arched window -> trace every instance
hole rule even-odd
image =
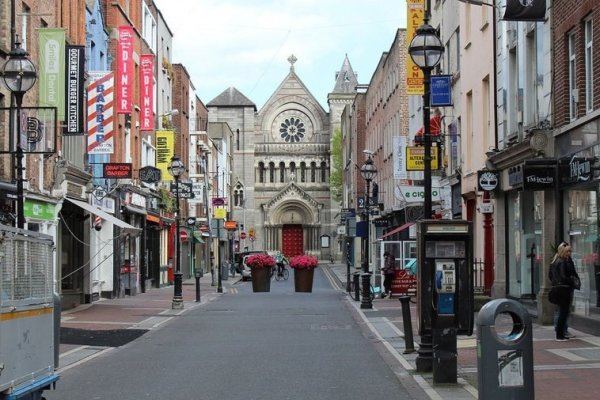
[[[284,182],[285,172],[285,166],[284,162],[280,162],[279,164],[279,168],[280,182],[282,183]]]
[[[273,162],[270,162],[269,165],[269,181],[270,183],[274,183],[275,165]]]
[[[327,163],[323,162],[321,164],[321,182],[326,183],[327,178],[326,169],[326,164]]]
[[[259,177],[259,183],[263,183],[265,182],[265,178],[264,176],[265,170],[264,163],[260,161],[258,169]]]
[[[300,167],[300,175],[301,173],[300,180],[302,182],[306,182],[306,164],[305,162],[301,162]]]
[[[241,207],[244,205],[243,191],[243,187],[239,182],[235,187],[233,195],[234,199],[234,206]]]
[[[311,181],[312,183],[316,182],[316,164],[315,162],[311,162]]]

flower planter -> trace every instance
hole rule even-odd
[[[314,273],[314,268],[294,268],[294,276],[295,292],[312,292]]]
[[[270,292],[270,268],[262,267],[251,267],[251,275],[253,292]]]

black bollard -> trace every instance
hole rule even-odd
[[[195,274],[195,280],[196,298],[196,302],[201,302],[200,293],[200,279],[202,275],[202,272],[200,271],[196,271]]]
[[[373,307],[372,303],[370,285],[371,273],[362,273],[361,278],[362,276],[362,296],[360,308],[363,309],[372,309]]]
[[[355,272],[353,275],[354,293],[354,297],[355,301],[360,301],[360,272]]]
[[[413,336],[412,327],[412,323],[410,311],[410,306],[409,302],[410,300],[410,296],[402,296],[398,299],[401,303],[402,308],[403,324],[405,343],[405,349],[403,353],[408,354],[415,352]]]

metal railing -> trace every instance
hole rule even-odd
[[[473,281],[474,293],[479,294],[484,293],[484,259],[473,259]]]

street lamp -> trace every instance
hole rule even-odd
[[[172,309],[183,309],[182,284],[182,276],[180,258],[181,258],[180,251],[180,221],[179,190],[179,179],[185,171],[185,167],[182,161],[177,156],[173,156],[167,170],[175,178],[176,207],[176,241],[175,262],[174,285],[174,296],[172,302]]]
[[[424,133],[423,137],[424,151],[424,219],[430,219],[432,214],[431,142],[430,131],[430,83],[431,71],[440,61],[444,48],[434,28],[428,24],[430,8],[428,4],[423,24],[417,29],[409,47],[409,53],[414,63],[422,69],[424,90],[423,97],[423,123]],[[428,329],[422,336],[416,361],[417,372],[428,372],[432,370],[433,362],[433,339],[432,332]],[[421,315],[434,312],[430,306],[423,305],[420,311]],[[419,282],[419,291],[423,291],[424,285],[433,283],[433,275],[427,282]]]
[[[17,227],[21,229],[24,228],[25,221],[24,212],[23,175],[23,162],[24,154],[21,145],[21,111],[22,101],[25,93],[32,88],[37,79],[37,75],[35,66],[28,58],[28,54],[25,50],[21,48],[20,43],[16,41],[14,49],[9,53],[9,58],[2,68],[2,78],[6,86],[12,93],[15,99],[16,107],[16,118],[12,120],[16,128],[16,150],[15,154],[16,162],[16,168],[17,210]]]
[[[371,201],[370,190],[371,182],[376,176],[378,172],[369,152],[365,151],[367,153],[368,157],[360,170],[362,176],[366,182],[366,202],[365,206],[366,210],[366,240],[363,247],[362,275],[362,290],[361,309],[372,309],[372,303],[370,291],[370,279],[371,275],[369,272],[369,258],[370,236],[370,209]]]

